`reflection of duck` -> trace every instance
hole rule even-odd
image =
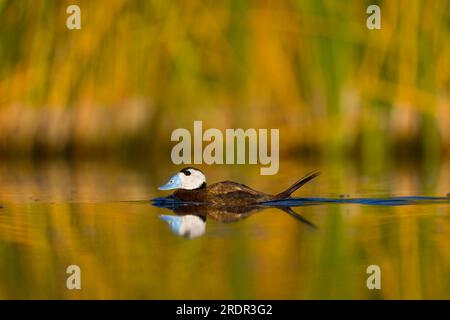
[[[312,228],[316,228],[316,226],[295,212],[290,207],[276,206],[224,206],[219,207],[214,206],[176,202],[169,198],[160,198],[154,201],[154,205],[172,210],[175,215],[161,215],[160,217],[168,223],[173,233],[190,239],[201,236],[205,231],[205,227],[207,219],[225,223],[235,222],[246,218],[265,209],[272,208],[277,208],[290,215],[299,221]]]
[[[170,179],[167,183],[158,189],[163,190],[178,189],[172,194],[172,198],[185,202],[207,203],[211,205],[226,206],[245,206],[259,204],[269,201],[288,199],[292,193],[309,181],[318,176],[320,172],[312,172],[301,179],[284,191],[276,195],[272,195],[257,191],[245,185],[230,181],[226,181],[220,182],[207,186],[205,176],[200,170],[193,168],[184,168]]]
[[[180,216],[166,215],[162,215],[159,217],[168,223],[173,233],[188,239],[196,238],[201,236],[205,233],[206,225],[206,218],[201,216],[193,215],[187,214],[189,215]]]

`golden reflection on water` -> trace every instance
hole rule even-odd
[[[2,161],[0,165],[0,208],[0,298],[104,299],[109,298],[129,299],[253,298],[293,299],[316,298],[389,298],[450,298],[450,206],[446,204],[385,207],[344,204],[321,205],[293,208],[319,227],[314,231],[277,209],[266,210],[234,223],[222,223],[207,219],[205,235],[190,241],[172,234],[166,222],[158,218],[162,214],[172,214],[169,210],[154,207],[144,200],[167,194],[155,190],[178,167],[164,167],[155,172],[112,163],[76,163],[54,162],[38,165],[30,163],[20,164]],[[254,167],[203,167],[210,181],[230,179],[242,182],[261,190],[274,193],[283,189],[311,169],[320,168],[322,176],[297,191],[296,196],[317,196],[334,197],[348,193],[351,197],[390,195],[444,195],[450,192],[448,163],[441,164],[436,174],[422,174],[407,166],[381,172],[365,173],[352,164],[303,163],[294,159],[284,163],[278,176],[260,176]],[[71,264],[80,265],[82,274],[82,290],[66,290],[66,267]],[[370,291],[366,286],[366,267],[372,264],[380,265],[382,272],[382,289]]]

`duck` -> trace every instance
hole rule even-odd
[[[207,186],[205,174],[199,169],[192,167],[186,167],[170,178],[169,181],[158,189],[163,191],[176,189],[169,198],[170,199],[184,202],[206,204],[216,206],[246,206],[257,205],[272,201],[277,201],[291,198],[291,194],[302,186],[316,177],[320,174],[318,171],[312,171],[297,181],[284,191],[274,195],[255,190],[243,184],[231,181],[221,181]]]

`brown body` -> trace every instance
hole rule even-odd
[[[226,181],[220,182],[207,186],[206,185],[198,189],[190,190],[179,189],[174,192],[172,196],[174,198],[186,202],[191,202],[204,203],[216,206],[243,206],[256,205],[267,201],[276,200],[288,199],[292,193],[306,183],[316,177],[319,173],[314,171],[298,181],[286,190],[276,195],[272,195],[257,191],[245,185],[230,181]]]
[[[173,197],[177,199],[177,200],[212,204],[220,206],[230,206],[228,205],[243,206],[250,205],[267,201],[272,200],[274,196],[259,192],[245,185],[229,181],[223,181],[205,187],[200,189],[190,190],[185,190],[181,189],[177,190],[173,193]]]

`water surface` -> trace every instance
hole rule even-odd
[[[207,217],[203,234],[191,239],[174,234],[161,215],[174,216],[172,210],[153,206],[149,199],[168,195],[155,189],[178,168],[174,166],[163,167],[158,170],[114,163],[94,162],[80,163],[50,162],[41,164],[0,162],[0,248],[0,298],[68,299],[73,298],[94,299],[117,298],[125,299],[262,298],[286,299],[333,298],[393,299],[398,298],[450,298],[450,208],[446,196],[449,191],[449,166],[445,163],[433,171],[419,171],[412,167],[403,166],[384,171],[363,171],[353,164],[302,163],[297,158],[281,163],[280,175],[260,177],[258,168],[233,166],[203,167],[210,182],[229,179],[245,183],[257,189],[272,193],[280,192],[311,169],[321,169],[322,175],[295,193],[299,199],[285,204],[318,228],[312,228],[277,208],[269,208],[232,221],[222,221]],[[66,289],[66,266],[78,264],[82,272],[82,289],[76,292]],[[366,268],[374,263],[382,269],[382,290],[368,290],[366,286]],[[415,198],[419,196],[439,198]]]

